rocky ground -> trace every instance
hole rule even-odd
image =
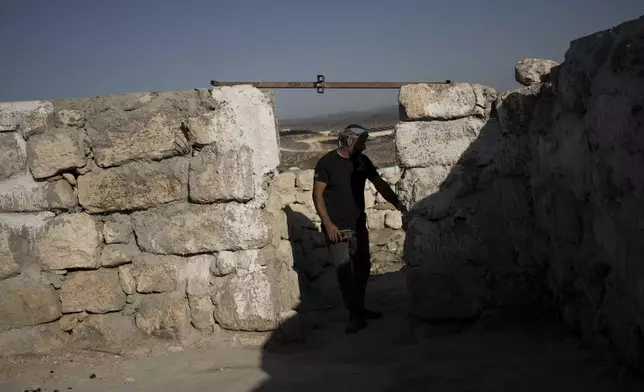
[[[497,315],[489,315],[473,325],[436,324],[429,325],[410,320],[405,315],[405,298],[404,278],[401,272],[376,275],[370,283],[371,304],[385,310],[385,318],[371,323],[367,329],[356,335],[343,335],[344,312],[340,309],[307,313],[303,316],[302,325],[306,332],[305,342],[287,345],[241,346],[229,345],[217,348],[207,344],[185,347],[168,345],[154,349],[141,349],[123,356],[88,351],[41,357],[13,357],[0,360],[0,391],[15,392],[28,390],[53,391],[207,391],[346,391],[359,389],[373,391],[612,391],[643,391],[644,387],[627,373],[599,363],[557,322],[546,320],[518,323]]]
[[[281,171],[289,169],[291,167],[297,167],[304,170],[313,169],[318,159],[325,153],[332,150],[338,146],[335,137],[327,137],[316,134],[306,134],[304,135],[280,135],[280,164],[279,168]],[[396,165],[394,138],[393,135],[378,136],[369,139],[365,153],[374,163],[378,167],[390,167]]]

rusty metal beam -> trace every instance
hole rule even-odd
[[[323,84],[325,88],[342,89],[396,89],[408,84],[445,84],[449,82],[326,82]],[[318,87],[317,82],[245,82],[241,81],[235,82],[220,82],[212,80],[211,85],[215,87],[241,85],[251,85],[257,88],[276,89],[285,89],[289,88],[302,89],[314,89]]]
[[[443,82],[326,82],[323,75],[318,75],[318,80],[311,82],[265,82],[237,81],[223,82],[212,80],[210,84],[214,87],[241,85],[250,85],[257,88],[268,89],[317,89],[320,94],[326,89],[398,89],[407,84],[450,84],[450,80]]]

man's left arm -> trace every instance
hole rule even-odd
[[[365,163],[367,167],[368,178],[372,183],[376,189],[383,197],[386,200],[394,206],[395,208],[404,213],[408,213],[406,207],[401,203],[396,194],[389,185],[380,175],[375,167],[371,161],[365,155]]]

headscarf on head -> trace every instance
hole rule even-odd
[[[351,124],[346,127],[341,132],[338,137],[338,143],[339,147],[346,145],[347,139],[352,136],[359,137],[369,132],[365,128],[360,125],[356,124]]]

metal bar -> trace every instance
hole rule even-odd
[[[315,89],[321,87],[325,89],[396,89],[400,88],[404,85],[411,84],[447,84],[451,83],[450,81],[442,82],[324,82],[320,84],[316,82],[244,82],[240,81],[234,82],[220,82],[212,80],[211,85],[215,87],[241,85],[251,85],[256,88],[277,89],[285,89],[289,88],[300,89]]]

